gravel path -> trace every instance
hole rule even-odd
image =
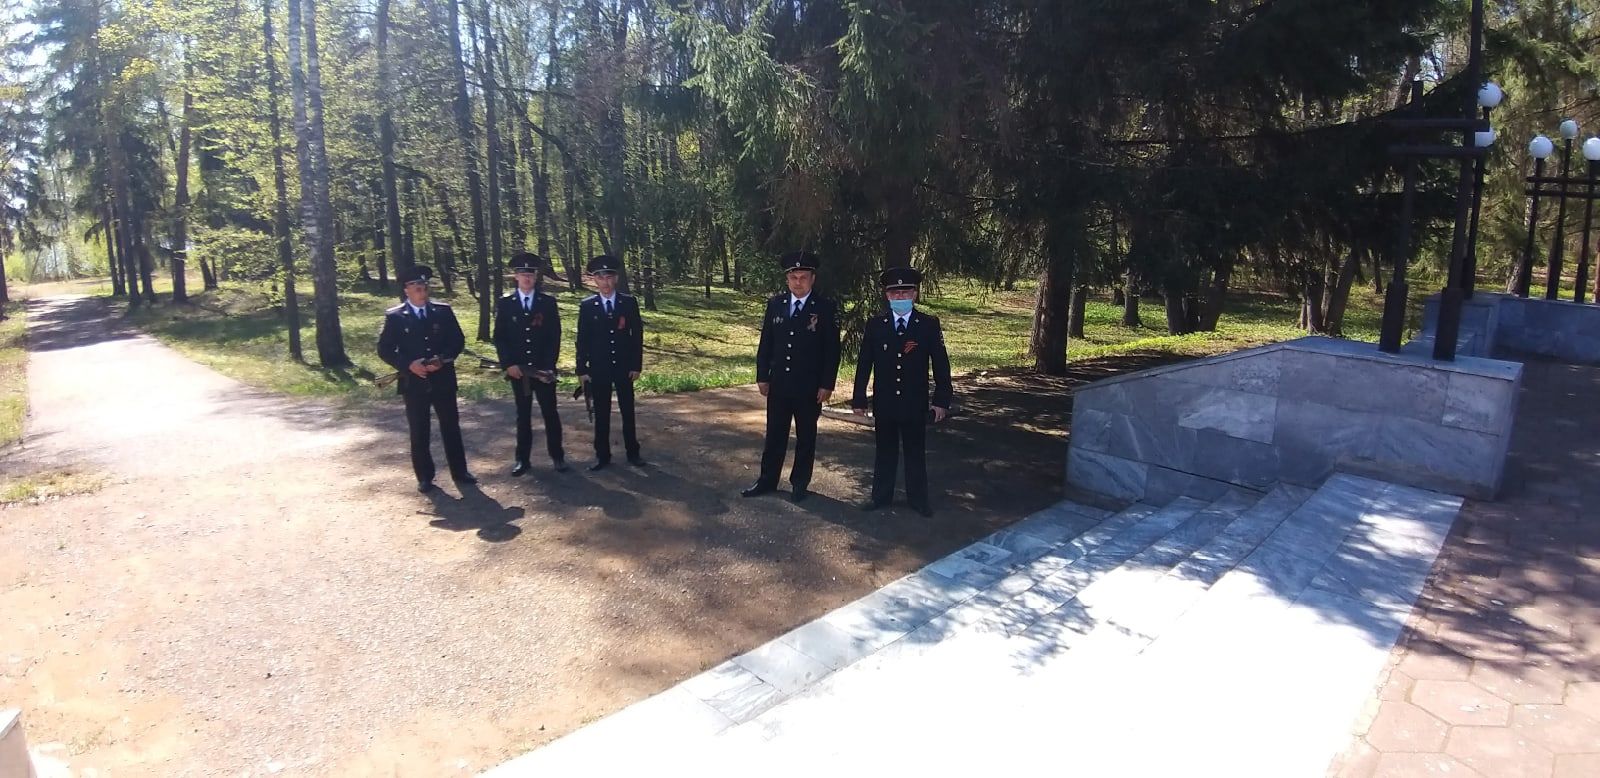
[[[0,474],[66,470],[100,474],[107,484],[95,493],[0,510],[0,707],[22,706],[30,742],[80,775],[467,775],[544,742],[779,634],[1059,497],[1066,397],[1053,395],[1028,412],[1032,426],[998,423],[1007,394],[980,391],[966,398],[972,414],[930,436],[930,481],[949,489],[940,514],[930,523],[902,509],[875,520],[854,510],[870,458],[870,430],[825,420],[813,498],[802,509],[779,499],[740,500],[759,457],[760,400],[751,387],[643,400],[639,423],[650,468],[585,473],[591,429],[569,397],[564,407],[573,472],[556,475],[541,461],[527,478],[510,479],[510,407],[497,401],[463,405],[469,455],[483,489],[424,497],[413,492],[400,405],[345,412],[250,390],[118,324],[102,298],[60,297],[30,303],[30,422],[23,445],[0,453]]]

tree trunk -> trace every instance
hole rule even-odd
[[[378,118],[379,149],[386,230],[386,235],[397,236],[402,235],[400,200],[394,157],[396,138],[393,116],[393,103],[396,98],[389,42],[391,0],[378,0],[376,19],[376,46],[378,87],[376,96],[381,106]],[[410,266],[399,251],[390,254],[396,277],[401,276]],[[379,283],[387,289],[387,277],[381,257],[379,263]]]
[[[190,150],[192,143],[192,127],[195,119],[193,93],[186,87],[184,94],[179,144],[176,156],[176,188],[174,198],[174,217],[172,237],[173,251],[171,262],[171,274],[173,286],[172,301],[176,303],[187,302],[186,279],[188,228],[188,212],[190,199],[188,183]],[[186,55],[184,67],[186,84],[193,78],[193,68],[192,59]]]
[[[436,183],[436,189],[442,212],[453,241],[453,249],[449,257],[450,261],[443,272],[447,279],[446,284],[450,283],[448,279],[457,275],[459,268],[455,258],[467,255],[466,246],[461,226],[443,183]],[[472,280],[472,273],[467,274],[469,291],[472,296],[477,297],[476,287]]]
[[[586,289],[582,274],[587,261],[579,255],[580,232],[576,204],[576,162],[568,160],[564,167],[564,210],[569,231],[568,236],[569,248],[563,257],[569,291],[580,292]]]
[[[109,197],[102,202],[101,216],[102,226],[102,235],[106,245],[108,267],[112,275],[113,289],[113,296],[120,297],[127,295],[127,290],[124,282],[123,267],[118,252],[118,242],[115,232],[114,221],[112,215],[112,207]]]
[[[138,262],[138,274],[143,294],[147,303],[152,305],[157,301],[153,286],[154,262],[148,244],[146,225],[141,215],[132,220],[132,234],[135,250],[134,255]]]
[[[1197,331],[1215,332],[1223,310],[1233,269],[1231,264],[1214,270],[1210,282],[1203,286]]]
[[[1190,313],[1186,298],[1190,291],[1181,285],[1168,283],[1163,293],[1165,304],[1166,320],[1169,334],[1177,335],[1191,332]]]
[[[319,54],[317,50],[315,0],[288,0],[290,77],[297,139],[297,156],[301,178],[301,210],[302,231],[311,250],[311,266],[314,291],[315,337],[320,364],[325,368],[347,367],[351,364],[344,349],[340,324],[327,160],[324,138]],[[304,57],[301,48],[302,31],[304,35]]]
[[[446,33],[450,43],[456,82],[453,109],[462,150],[466,181],[474,227],[474,251],[473,262],[475,283],[469,282],[469,286],[478,298],[479,306],[478,339],[487,341],[491,336],[490,306],[494,303],[488,295],[481,293],[488,281],[488,248],[482,196],[483,181],[480,172],[474,122],[466,80],[466,67],[460,39],[460,4],[465,0],[448,0],[449,22]]]
[[[505,91],[504,131],[505,147],[501,162],[502,190],[508,218],[510,250],[513,254],[528,249],[527,233],[518,165],[521,160],[522,143],[531,143],[532,131],[526,120],[528,109],[526,98]],[[499,55],[500,83],[508,86],[514,83],[510,67],[510,57],[500,50]],[[486,18],[486,29],[492,33],[493,28],[487,20],[493,16]]]
[[[4,251],[0,249],[0,320],[4,320],[5,317],[4,306],[10,302],[8,288],[8,284],[5,271],[5,260]]]
[[[889,267],[901,267],[910,266],[916,234],[916,212],[914,183],[909,179],[904,179],[890,186],[886,192],[885,207],[886,228],[884,249],[885,265]],[[1070,293],[1070,276],[1063,281],[1063,301]]]
[[[400,254],[397,254],[397,261],[403,261],[405,267],[414,267],[416,263],[416,237],[415,233],[416,219],[416,195],[414,179],[408,179],[405,196],[409,206],[406,210],[403,221],[403,231]]]
[[[607,252],[624,260],[630,247],[627,220],[630,210],[626,173],[626,129],[624,119],[624,86],[623,75],[626,71],[626,42],[630,16],[626,5],[618,4],[616,18],[613,22],[611,48],[612,67],[607,75],[610,80],[605,98],[607,102],[600,130],[601,163],[605,172],[606,190],[602,198],[610,246]]]
[[[1343,337],[1342,325],[1348,303],[1349,295],[1354,283],[1362,258],[1360,250],[1352,250],[1340,268],[1334,284],[1326,291],[1325,324],[1328,334],[1335,337]]]
[[[1045,246],[1047,264],[1039,279],[1030,344],[1035,370],[1048,375],[1065,375],[1067,368],[1068,336],[1075,258],[1068,241],[1072,239],[1068,225],[1051,224],[1047,230]]]
[[[479,27],[482,45],[482,56],[479,62],[478,74],[483,85],[482,96],[485,109],[487,191],[493,297],[498,298],[504,289],[504,241],[500,194],[501,169],[503,161],[498,119],[498,106],[500,99],[495,73],[495,39],[490,18],[488,0],[480,2],[481,21]],[[469,28],[473,25],[469,6]],[[489,339],[480,335],[480,341]]]
[[[1068,338],[1085,338],[1084,323],[1086,312],[1086,302],[1092,290],[1086,286],[1076,286],[1073,290],[1069,313],[1068,328]]]
[[[1326,331],[1324,312],[1322,308],[1325,285],[1325,275],[1320,269],[1309,275],[1304,285],[1301,324],[1309,332],[1315,334],[1322,334]]]
[[[304,362],[300,331],[301,327],[296,285],[296,276],[287,190],[287,177],[281,126],[281,78],[275,59],[272,0],[263,0],[263,53],[266,72],[269,109],[269,127],[271,140],[274,180],[274,227],[279,263],[283,272],[284,312],[290,358],[298,362]]]
[[[537,245],[540,256],[553,264],[550,255],[551,207],[549,199],[550,172],[549,139],[541,134],[537,167],[530,165],[533,175]],[[561,12],[561,2],[553,0],[548,5],[550,18],[548,23],[546,44],[547,56],[544,85],[545,91],[541,98],[541,121],[546,128],[552,125],[551,93],[555,86],[558,56],[556,35]],[[531,120],[524,114],[523,125],[524,133],[531,132]],[[524,154],[531,154],[530,138],[524,135]],[[572,257],[563,256],[570,277],[572,273]],[[581,281],[572,286],[574,279],[569,278],[569,288],[581,288]],[[567,255],[566,246],[562,246],[562,253]],[[571,203],[570,184],[567,193]],[[567,217],[571,218],[571,208]]]
[[[387,289],[387,278],[386,257],[399,252],[398,241],[391,241],[385,231],[384,227],[381,223],[372,227],[372,245],[374,260],[378,270],[381,286]]]

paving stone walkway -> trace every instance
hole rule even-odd
[[[1442,776],[1594,778],[1600,775],[1600,368],[1528,362],[1504,493],[1496,503],[1468,501],[1401,643],[1391,655],[1387,677],[1368,707],[1358,736],[1328,773],[1339,778]]]

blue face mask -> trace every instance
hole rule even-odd
[[[910,299],[905,299],[901,300],[889,300],[890,309],[898,316],[902,316],[910,313],[913,309],[914,301]]]

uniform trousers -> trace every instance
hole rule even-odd
[[[786,452],[791,422],[795,433],[795,459],[790,476],[790,484],[797,489],[807,489],[812,475],[818,423],[822,405],[817,401],[815,393],[797,397],[772,391],[767,398],[766,431],[758,484],[768,488],[775,488],[780,478]]]
[[[454,393],[409,392],[404,395],[407,419],[410,433],[410,449],[414,472],[419,483],[431,482],[437,473],[431,451],[431,428],[430,411],[437,414],[446,458],[452,475],[458,477],[468,472],[457,407],[457,399]]]
[[[906,494],[908,503],[915,508],[929,508],[925,456],[926,420],[920,417],[913,420],[905,420],[879,415],[874,417],[876,446],[875,467],[872,497],[873,502],[888,505],[892,500],[895,489],[899,451],[903,448],[905,456]]]
[[[516,462],[527,462],[531,454],[533,431],[531,421],[533,400],[537,398],[545,428],[548,453],[552,460],[564,460],[563,433],[557,407],[556,384],[534,381],[532,393],[525,388],[526,382],[522,380],[512,380],[516,412],[517,435],[516,442]]]
[[[616,396],[618,408],[622,419],[622,430],[626,452],[630,458],[638,457],[640,448],[636,433],[634,413],[634,402],[635,398],[633,381],[625,376],[615,378],[592,376],[588,383],[595,414],[594,427],[595,438],[594,444],[598,462],[606,462],[611,459],[610,438],[610,414],[613,390]]]

